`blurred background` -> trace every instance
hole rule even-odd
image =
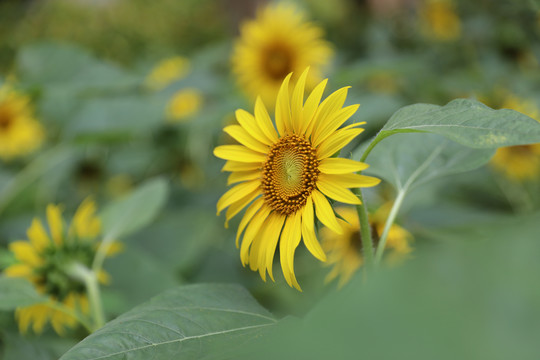
[[[224,162],[211,155],[214,147],[231,141],[221,129],[234,121],[234,111],[239,108],[253,111],[253,99],[244,93],[231,69],[231,56],[243,22],[255,18],[257,10],[271,2],[259,0],[69,0],[0,0],[0,84],[9,84],[27,97],[44,132],[38,148],[24,155],[0,160],[0,268],[9,264],[8,242],[23,238],[33,216],[43,216],[47,203],[63,203],[65,214],[72,214],[83,199],[92,194],[100,207],[127,194],[147,179],[160,176],[168,180],[171,197],[155,222],[127,240],[124,252],[105,264],[113,280],[105,292],[108,316],[120,314],[163,290],[179,284],[202,282],[239,282],[248,288],[261,304],[278,316],[304,314],[334,283],[323,282],[330,269],[321,265],[302,248],[297,252],[295,269],[304,294],[288,287],[276,269],[276,282],[262,282],[258,274],[242,268],[234,241],[238,218],[225,230],[223,216],[215,217],[216,201],[226,189],[226,174],[220,172]],[[288,0],[304,14],[304,18],[320,27],[334,54],[322,73],[330,79],[326,94],[343,86],[352,86],[347,102],[362,104],[353,121],[367,121],[366,130],[347,150],[348,154],[376,133],[394,112],[405,105],[422,102],[443,105],[457,97],[477,99],[493,108],[512,108],[540,120],[540,4],[533,0],[510,1],[420,0]],[[520,214],[537,214],[540,204],[540,153],[526,146],[515,155],[532,154],[522,167],[535,170],[517,178],[507,167],[493,163],[474,172],[441,179],[409,195],[398,222],[414,235],[413,250],[456,239],[469,241],[487,235],[480,229]],[[11,314],[1,314],[0,322],[6,354],[28,341],[18,336]],[[393,198],[393,189],[384,183],[367,194],[372,211]],[[66,349],[78,338],[76,333],[73,338],[49,346]]]

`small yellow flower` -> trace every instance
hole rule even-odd
[[[308,250],[319,260],[325,261],[326,257],[317,239],[314,226],[316,218],[335,232],[341,233],[342,229],[327,198],[350,204],[359,204],[360,200],[349,188],[371,187],[380,183],[379,179],[354,173],[369,167],[365,163],[333,156],[363,131],[359,126],[365,123],[355,123],[342,127],[345,122],[355,113],[359,105],[344,106],[348,87],[337,90],[320,103],[327,80],[323,81],[313,89],[304,104],[304,90],[308,72],[307,68],[300,77],[293,91],[289,94],[290,73],[284,80],[277,96],[275,112],[275,122],[272,121],[262,100],[258,97],[253,115],[243,110],[237,110],[236,115],[239,125],[228,126],[223,130],[240,144],[218,146],[214,151],[214,155],[227,161],[223,169],[230,172],[228,184],[236,184],[221,197],[217,204],[218,214],[226,208],[226,223],[247,206],[237,232],[237,247],[243,233],[240,255],[243,266],[249,264],[252,270],[258,270],[262,279],[266,280],[266,272],[273,279],[272,268],[275,251],[279,243],[280,259],[283,274],[288,284],[300,290],[294,271],[294,258],[295,250],[302,239]]]
[[[148,75],[145,81],[148,87],[154,90],[160,90],[166,87],[175,81],[182,79],[188,74],[190,67],[190,63],[187,58],[180,56],[175,56],[161,61],[156,65]]]
[[[491,161],[491,165],[496,169],[504,174],[510,179],[517,181],[521,181],[534,179],[540,177],[540,143],[534,144],[507,147],[499,148]],[[513,95],[508,95],[503,102],[501,107],[515,110],[540,121],[540,111],[533,100],[521,99]]]
[[[173,122],[182,122],[188,120],[199,111],[202,106],[203,100],[202,94],[196,89],[190,88],[186,88],[175,93],[171,99],[167,107],[166,115],[169,120]]]
[[[49,297],[47,302],[25,307],[17,308],[15,314],[19,324],[19,328],[22,333],[26,333],[31,324],[34,333],[41,333],[46,323],[50,322],[55,331],[60,335],[64,335],[66,327],[74,327],[77,323],[77,319],[72,314],[87,315],[89,310],[84,284],[70,276],[66,269],[72,264],[77,263],[90,267],[99,243],[96,238],[101,232],[101,221],[96,215],[96,205],[92,200],[86,199],[77,210],[69,227],[66,228],[59,206],[51,204],[47,206],[46,213],[49,232],[46,231],[41,220],[36,217],[27,231],[28,241],[17,241],[10,243],[9,248],[16,258],[17,262],[5,269],[5,276],[26,278],[35,285],[37,291]],[[107,255],[110,256],[121,250],[121,244],[114,242]],[[98,276],[98,280],[102,283],[108,283],[109,275],[102,271]],[[69,312],[63,311],[59,308],[69,309]]]
[[[252,97],[260,96],[267,106],[273,106],[279,89],[285,77],[292,72],[291,86],[295,83],[299,74],[307,67],[311,66],[311,71],[307,81],[307,86],[309,90],[320,81],[323,67],[328,64],[333,52],[329,44],[323,40],[323,30],[310,22],[306,22],[302,13],[290,5],[282,4],[268,7],[259,12],[256,19],[245,23],[241,28],[241,35],[235,45],[232,60],[233,71],[237,77],[240,85],[245,92]]]
[[[363,264],[362,251],[363,247],[360,230],[360,225],[356,209],[349,207],[341,207],[336,209],[337,213],[345,220],[339,219],[343,232],[342,234],[337,234],[326,228],[321,229],[322,247],[328,255],[328,265],[333,267],[326,280],[331,281],[339,277],[339,286],[342,286],[349,281],[352,276]],[[385,248],[392,251],[388,254],[388,260],[393,261],[399,260],[411,251],[410,244],[412,236],[408,231],[398,225],[393,224],[389,231]],[[383,231],[386,218],[389,212],[388,206],[382,206],[370,219],[372,235],[375,247],[376,246]]]
[[[422,30],[426,37],[441,41],[452,41],[458,39],[461,34],[461,23],[459,17],[456,13],[454,3],[450,0],[425,0],[420,11]]]
[[[41,145],[44,139],[44,130],[42,126],[34,117],[31,107],[29,98],[13,89],[8,83],[0,87],[0,159],[4,160],[8,160],[31,153]]]

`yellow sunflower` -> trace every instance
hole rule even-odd
[[[48,320],[59,335],[63,335],[66,327],[74,327],[78,321],[77,316],[83,317],[89,313],[89,307],[84,284],[70,276],[66,270],[72,263],[79,263],[90,268],[99,242],[95,241],[101,230],[101,221],[96,215],[96,204],[88,198],[80,205],[73,218],[71,225],[66,230],[59,206],[51,204],[47,206],[46,213],[48,222],[49,234],[45,229],[40,219],[35,218],[27,231],[28,241],[15,241],[8,246],[18,262],[5,269],[4,275],[12,277],[24,277],[34,284],[38,292],[49,297],[47,302],[16,309],[15,314],[19,324],[20,331],[25,334],[31,324],[35,333],[41,333]],[[109,275],[103,271],[98,276],[99,281],[104,284],[109,283]],[[110,249],[108,255],[112,255],[121,249],[120,243],[115,243]]]
[[[191,88],[186,88],[180,90],[173,95],[167,107],[166,114],[168,120],[172,122],[182,122],[188,120],[199,111],[202,106],[203,98],[201,93],[199,90]]]
[[[241,35],[234,47],[232,58],[233,71],[237,77],[240,85],[246,93],[254,98],[259,95],[265,103],[270,106],[274,105],[277,93],[284,79],[289,73],[300,74],[306,67],[310,66],[312,70],[307,80],[307,85],[310,89],[322,79],[321,72],[323,67],[328,63],[333,52],[329,44],[322,39],[323,33],[322,29],[309,22],[304,21],[303,14],[290,5],[281,4],[267,7],[259,12],[256,19],[245,23],[241,28]],[[290,84],[295,84],[297,79],[294,75]]]
[[[512,180],[521,181],[534,179],[540,176],[540,143],[532,144],[515,146],[499,148],[491,161],[492,166]],[[521,99],[513,95],[508,95],[504,101],[501,107],[515,110],[540,121],[540,111],[533,100]]]
[[[237,233],[237,245],[243,232],[243,236],[240,253],[243,265],[249,264],[252,270],[258,270],[264,281],[267,271],[273,280],[272,268],[274,254],[279,241],[280,261],[284,276],[288,284],[301,290],[295,277],[293,264],[295,250],[301,239],[312,254],[321,261],[325,261],[326,257],[315,235],[315,215],[326,226],[338,233],[343,232],[327,197],[344,203],[359,204],[359,200],[348,188],[376,186],[381,180],[354,173],[366,169],[368,165],[354,160],[332,157],[363,131],[359,126],[365,123],[357,123],[341,127],[356,111],[360,105],[343,107],[347,94],[348,88],[339,89],[319,104],[327,79],[317,85],[304,104],[304,91],[308,72],[307,68],[300,77],[293,91],[289,94],[290,73],[284,80],[277,96],[274,125],[262,100],[257,98],[253,115],[243,110],[237,110],[236,115],[239,125],[228,126],[223,130],[241,144],[218,146],[214,151],[215,156],[227,160],[223,170],[231,172],[227,184],[237,184],[223,195],[217,203],[218,214],[227,207],[226,222],[249,205],[240,223]]]
[[[31,107],[29,98],[13,89],[8,83],[0,87],[0,159],[5,160],[9,160],[30,153],[39,147],[43,141],[44,137],[44,131],[42,126],[34,117]]]
[[[341,207],[336,209],[337,213],[345,220],[337,219],[343,229],[343,234],[337,234],[326,227],[321,230],[322,247],[328,255],[328,265],[333,267],[326,280],[331,281],[340,276],[339,286],[342,286],[349,281],[352,276],[363,264],[362,249],[362,242],[360,229],[360,225],[356,209],[349,207]],[[411,251],[409,244],[412,238],[411,234],[403,228],[395,224],[390,227],[385,248],[386,249],[392,250],[388,255],[390,261],[397,260],[407,254]],[[383,231],[386,218],[389,212],[387,207],[385,206],[379,209],[370,219],[373,240],[376,247]]]
[[[422,30],[426,37],[441,41],[452,41],[458,39],[461,33],[461,21],[455,10],[455,6],[452,0],[425,0],[420,11]]]
[[[188,59],[182,56],[177,56],[169,58],[163,60],[156,65],[148,75],[145,80],[146,85],[153,90],[160,90],[168,86],[173,82],[184,78],[189,71],[190,67],[190,63]]]

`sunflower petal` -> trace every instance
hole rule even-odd
[[[324,181],[334,183],[340,186],[348,188],[369,187],[375,186],[379,184],[381,180],[377,178],[369,176],[362,175],[349,173],[350,174],[319,174],[319,180],[323,179]]]
[[[224,209],[237,201],[241,200],[242,198],[256,190],[260,185],[260,181],[255,180],[241,183],[228,190],[218,201],[217,206],[217,216]]]
[[[311,197],[309,197],[303,210],[302,215],[302,237],[307,249],[318,259],[322,261],[326,261],[326,255],[316,237],[314,226],[314,212],[313,205]]]
[[[273,282],[274,280],[272,270],[273,260],[276,248],[281,232],[282,227],[286,217],[275,212],[272,212],[269,216],[266,222],[266,227],[263,236],[264,241],[261,245],[261,249],[259,252],[258,265],[259,263],[259,272],[262,279],[266,282],[266,272],[268,272]]]
[[[254,170],[252,171],[242,171],[232,172],[228,177],[227,181],[227,185],[231,185],[235,183],[252,180],[259,179],[261,176],[261,171],[259,170]]]
[[[62,245],[63,241],[63,221],[60,208],[57,205],[49,204],[46,209],[46,213],[49,226],[52,238],[56,245]]]
[[[322,173],[329,174],[340,174],[353,173],[358,171],[362,171],[368,168],[370,166],[365,163],[349,159],[341,158],[326,158],[321,160],[318,168]]]
[[[244,266],[249,263],[249,250],[252,243],[255,238],[260,232],[263,223],[267,218],[271,210],[269,207],[263,206],[253,217],[246,229],[245,233],[242,240],[240,251],[240,255],[242,262]]]
[[[329,115],[328,120],[321,123],[318,129],[319,131],[313,135],[313,146],[317,147],[319,144],[332,134],[345,122],[357,111],[360,105],[352,105],[342,109],[338,111],[333,115]]]
[[[346,188],[342,186],[336,185],[335,183],[331,182],[319,177],[317,181],[317,187],[322,193],[328,197],[343,203],[352,204],[361,204],[361,202],[356,195]]]
[[[15,255],[16,259],[34,268],[39,266],[43,263],[43,259],[39,255],[36,250],[29,242],[23,241],[16,241],[9,244],[9,248],[13,253]]]
[[[233,138],[241,144],[254,151],[259,152],[266,154],[268,151],[268,146],[262,143],[257,140],[246,131],[242,126],[238,125],[231,125],[224,128],[223,131],[230,135]]]
[[[294,272],[294,252],[300,241],[301,231],[300,213],[298,212],[291,216],[288,216],[283,229],[283,233],[280,239],[280,260],[284,277],[289,286],[294,287],[300,291],[302,291],[296,279]]]
[[[323,159],[331,156],[340,150],[361,133],[365,130],[361,128],[358,129],[354,128],[350,129],[344,128],[337,131],[332,135],[330,136],[324,141],[321,144],[318,148],[318,159]]]
[[[32,276],[33,272],[33,268],[26,264],[22,264],[19,263],[11,265],[5,269],[3,273],[5,276],[12,277],[23,277],[28,278]]]
[[[236,171],[249,171],[256,170],[261,168],[261,164],[257,163],[249,163],[227,160],[221,171],[235,172]]]
[[[240,109],[235,112],[236,118],[239,124],[251,135],[260,142],[266,145],[272,145],[273,142],[268,138],[265,135],[263,131],[259,126],[256,120],[253,115],[244,110]]]
[[[282,138],[288,132],[292,130],[291,128],[290,119],[291,115],[290,112],[289,89],[289,84],[292,74],[291,72],[284,80],[281,86],[277,96],[276,106],[275,108],[276,126],[279,134]]]
[[[248,224],[253,217],[259,210],[263,204],[264,202],[263,198],[258,198],[249,206],[244,215],[240,223],[237,231],[236,240],[236,246],[238,249],[239,245],[239,239],[244,229]]]
[[[325,79],[318,84],[311,93],[308,97],[304,105],[302,119],[302,125],[300,130],[300,134],[305,134],[306,132],[311,135],[314,124],[314,117],[318,108],[321,99],[325,89],[328,79]]]
[[[228,223],[230,219],[231,219],[250,203],[252,201],[258,196],[260,195],[260,191],[257,190],[249,194],[240,200],[234,203],[230,206],[229,207],[226,212],[226,216],[225,227],[228,228]]]
[[[51,244],[51,242],[42,224],[41,220],[34,218],[30,227],[27,231],[28,238],[36,250],[40,252],[45,248]]]
[[[291,105],[291,126],[294,133],[299,133],[301,127],[302,121],[303,103],[305,86],[307,77],[309,70],[308,66],[304,71],[299,78],[293,91]]]
[[[313,139],[319,137],[321,129],[330,118],[337,112],[341,109],[345,102],[347,95],[349,87],[343,87],[334,92],[327,97],[320,105],[316,114],[315,113],[312,136]]]
[[[216,157],[237,162],[250,163],[263,163],[266,159],[266,155],[258,152],[253,151],[242,145],[224,145],[214,148],[214,154]]]
[[[338,234],[342,234],[343,230],[339,224],[332,208],[325,196],[317,190],[313,190],[312,195],[313,202],[315,206],[316,215],[319,220],[326,226]]]
[[[278,140],[278,135],[273,125],[269,115],[265,106],[261,98],[257,97],[255,104],[255,119],[259,127],[265,135],[272,143],[276,143]]]

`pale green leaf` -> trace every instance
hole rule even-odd
[[[158,178],[147,182],[125,197],[110,204],[101,212],[105,237],[113,239],[130,234],[147,225],[153,220],[164,205],[168,195],[168,187],[165,180]]]
[[[367,159],[370,166],[365,172],[388,181],[398,190],[409,189],[437,178],[449,175],[473,170],[487,163],[494,153],[494,149],[474,149],[456,143],[436,134],[408,133],[410,134],[398,134],[383,140],[379,145],[372,150]]]
[[[155,297],[149,301],[120,316],[86,338],[65,354],[60,360],[113,360],[128,359],[132,360],[207,359],[228,359],[227,353],[234,350],[255,337],[275,322],[274,318],[252,298],[248,292],[240,286],[221,284],[199,284],[175,288]]]

